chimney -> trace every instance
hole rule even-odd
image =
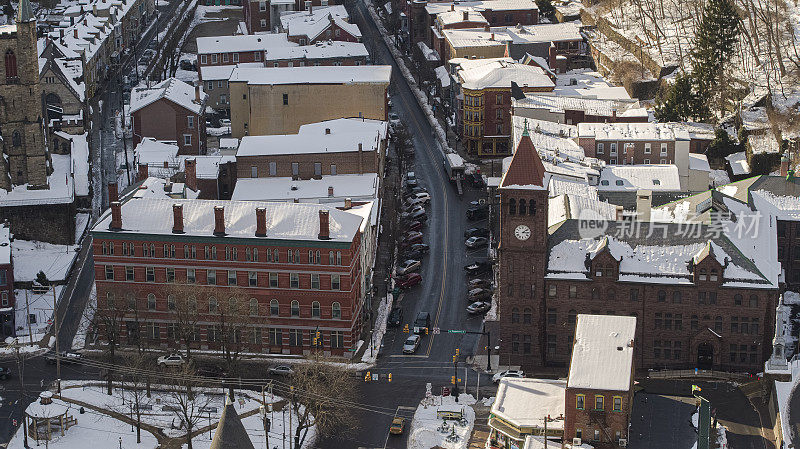
[[[199,105],[201,102],[201,98],[200,87],[199,82],[195,87],[195,100]]]
[[[256,208],[256,230],[255,235],[258,237],[266,237],[266,209],[262,207],[258,207],[260,208]]]
[[[452,2],[451,5],[450,11],[454,11],[454,5]]]
[[[110,224],[109,229],[113,231],[120,231],[122,228],[121,205],[120,201],[116,201],[111,203],[111,207],[112,219]]]
[[[557,65],[556,58],[557,54],[555,46],[551,44],[551,45],[548,50],[548,64],[551,70],[554,72],[558,73],[557,70],[556,63]]]
[[[73,34],[75,39],[79,38],[78,37],[78,29],[76,28],[74,29],[73,30]]]
[[[492,42],[495,38],[495,33],[491,33],[490,40],[492,40]]]
[[[194,191],[197,191],[196,163],[196,159],[187,159],[184,161],[185,175],[185,183],[188,188]]]
[[[146,164],[139,163],[138,166],[138,177],[139,181],[147,179],[149,176],[149,172],[148,165]]]
[[[87,19],[84,19],[83,24],[88,27],[88,23]]]
[[[612,107],[612,122],[616,122],[617,120],[617,109],[616,107]]]
[[[322,240],[327,240],[330,238],[329,233],[329,210],[319,210],[319,233],[318,238]]]
[[[111,203],[119,201],[118,191],[118,187],[116,182],[109,182],[108,185],[108,190],[109,202]]]
[[[644,222],[649,222],[651,217],[651,202],[652,192],[649,190],[638,190],[637,193],[636,207],[637,217],[638,220]]]
[[[173,204],[173,212],[174,222],[172,232],[178,234],[184,233],[183,212],[183,206],[180,204]]]
[[[363,145],[362,143],[358,143],[358,164],[359,174],[363,174]]]
[[[219,236],[225,235],[224,210],[224,206],[214,206],[214,218],[215,222],[214,235]]]
[[[467,10],[465,10],[461,13],[463,13],[463,19],[464,21],[468,21],[469,15],[469,11]]]
[[[333,186],[329,186],[328,189],[328,197],[333,197],[334,195],[334,188]]]
[[[93,15],[97,16],[97,6],[95,3],[93,6]]]
[[[490,30],[490,24],[489,26],[488,24],[484,26],[484,31],[489,32]]]
[[[789,166],[789,158],[785,155],[784,154],[781,158],[780,163],[780,176],[782,177],[786,177],[788,176]]]
[[[352,207],[352,199],[348,197],[349,198],[345,198],[345,204],[344,209],[347,210],[351,209]]]
[[[64,36],[64,29],[62,28],[60,28],[59,31],[60,38],[63,40]]]
[[[329,128],[325,128],[325,134],[327,135],[331,134],[331,129]]]

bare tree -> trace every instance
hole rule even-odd
[[[294,449],[301,449],[311,428],[314,427],[320,435],[332,435],[344,430],[352,428],[354,420],[352,415],[350,402],[354,400],[356,396],[355,378],[345,369],[336,364],[328,363],[315,351],[308,363],[296,365],[292,381],[293,388],[290,392],[290,410],[298,419],[296,428],[294,432]]]
[[[216,335],[223,358],[227,377],[235,378],[240,375],[240,368],[241,356],[244,345],[243,337],[247,334],[258,315],[259,307],[258,302],[255,298],[248,299],[246,293],[236,288],[223,306],[218,304],[217,322],[214,326]],[[229,395],[233,398],[233,386],[232,383],[229,387]],[[263,316],[259,324],[264,325]]]
[[[188,449],[192,449],[192,432],[197,426],[201,418],[201,410],[205,409],[210,403],[210,398],[206,395],[201,396],[196,393],[199,385],[193,364],[189,361],[183,365],[173,378],[173,389],[170,394],[171,398],[174,403],[173,412],[183,425],[186,431],[186,442]]]
[[[169,325],[167,335],[169,339],[180,342],[185,352],[187,359],[191,359],[191,351],[194,345],[196,345],[199,338],[198,333],[198,328],[199,316],[197,295],[199,290],[197,286],[192,284],[180,284],[176,283],[171,285],[167,290],[167,295],[168,309],[170,313],[172,321]]]
[[[104,349],[107,365],[107,394],[111,395],[113,390],[114,366],[117,348],[121,345],[121,334],[126,310],[122,302],[125,293],[120,289],[111,289],[102,297],[98,297],[96,303],[92,306],[87,306],[86,314],[90,321],[99,341],[100,347]]]
[[[150,381],[148,375],[143,375],[143,373],[148,372],[151,365],[151,360],[142,353],[138,353],[126,359],[126,363],[128,375],[123,374],[122,378],[126,380],[127,385],[125,389],[122,389],[122,395],[128,399],[128,405],[132,415],[135,415],[137,436],[137,443],[141,443],[141,421],[143,408],[149,408],[151,401],[149,390]]]

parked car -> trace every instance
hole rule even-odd
[[[469,220],[476,220],[483,219],[488,217],[488,207],[484,206],[479,206],[475,207],[467,209],[466,215]]]
[[[177,353],[173,353],[168,355],[162,356],[157,359],[157,363],[159,367],[163,368],[168,367],[177,367],[181,366],[185,363],[185,359],[182,355]]]
[[[482,176],[476,173],[475,174],[467,175],[466,181],[468,185],[474,188],[482,188],[486,186]]]
[[[397,113],[394,112],[390,112],[388,115],[389,120],[391,125],[396,125],[400,123],[400,119]]]
[[[420,199],[412,199],[405,202],[405,208],[408,209],[412,208],[416,206],[423,207],[423,209],[427,201]]]
[[[80,362],[82,358],[82,355],[74,352],[62,351],[60,354],[61,364],[75,364]],[[47,363],[51,365],[55,365],[57,361],[57,357],[55,352],[49,352],[45,358]]]
[[[430,201],[430,196],[428,192],[419,192],[415,193],[410,193],[405,196],[405,200],[407,201],[416,200],[421,200],[427,203],[428,202]]]
[[[388,317],[387,323],[391,326],[398,326],[402,323],[403,311],[400,307],[393,307]]]
[[[401,219],[408,221],[427,221],[427,214],[424,209],[420,210],[417,209],[412,212],[405,212],[401,214]]]
[[[397,279],[396,285],[403,289],[412,287],[421,283],[422,281],[422,276],[417,273],[410,273]]]
[[[409,190],[409,191],[418,186],[418,182],[416,178],[412,179],[406,179],[405,182],[406,189]]]
[[[468,294],[468,298],[470,301],[474,301],[486,299],[492,297],[492,291],[487,289],[481,288],[477,288],[469,290]]]
[[[231,127],[231,120],[226,118],[222,118],[224,119],[220,119],[220,126],[223,127]]]
[[[9,368],[5,367],[0,367],[0,379],[5,380],[9,379],[11,375],[11,372]]]
[[[404,207],[404,212],[409,214],[413,214],[418,212],[425,213],[427,213],[426,212],[422,204],[411,204],[413,205],[408,205]]]
[[[418,244],[414,244],[409,247],[409,250],[414,251],[418,251],[423,253],[427,253],[429,251],[429,247],[427,244],[421,243],[416,243]]]
[[[507,371],[502,371],[495,374],[491,380],[495,383],[499,383],[502,378],[524,378],[524,373],[520,370],[505,370]]]
[[[187,60],[181,60],[179,64],[181,70],[187,71],[191,71],[192,69],[192,65],[191,61]]]
[[[411,354],[415,353],[419,346],[421,338],[420,335],[415,334],[408,337],[404,343],[403,348],[403,354]]]
[[[466,310],[471,314],[481,314],[485,313],[489,311],[491,307],[491,303],[487,302],[480,301],[476,301],[469,305]]]
[[[488,239],[484,237],[478,237],[474,236],[469,238],[465,242],[465,246],[468,248],[479,248],[488,245]]]
[[[489,237],[489,231],[487,228],[479,227],[476,227],[468,229],[464,232],[464,238],[477,237]]]
[[[418,186],[411,189],[410,188],[409,194],[424,193],[428,193],[427,189],[426,188],[421,186]]]
[[[402,434],[404,429],[404,418],[400,417],[397,417],[393,418],[392,423],[389,430],[390,434],[397,435]]]
[[[423,227],[423,223],[420,221],[414,221],[412,222],[411,222],[406,225],[406,229],[409,231],[418,231]]]
[[[469,264],[464,267],[465,271],[470,275],[479,275],[490,271],[492,266],[491,262],[485,261],[477,261]]]
[[[269,374],[274,375],[283,376],[287,376],[295,374],[292,367],[288,365],[277,365],[269,369]]]
[[[410,259],[421,260],[425,255],[425,254],[419,251],[415,251],[407,250],[401,253],[401,258],[406,259]]]
[[[401,240],[400,245],[403,248],[407,248],[413,245],[421,242],[423,238],[421,233],[417,233]]]
[[[410,273],[419,269],[421,265],[420,261],[418,260],[409,259],[400,264],[397,269],[397,274],[404,275]]]
[[[492,283],[489,279],[474,278],[468,282],[468,289],[473,290],[471,289],[480,288],[492,289]]]

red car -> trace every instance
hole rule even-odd
[[[410,274],[397,278],[397,286],[404,289],[412,287],[421,283],[423,277],[418,273],[410,273]]]
[[[415,221],[410,223],[406,227],[408,231],[418,231],[422,229],[423,225],[423,223],[419,221]]]
[[[405,248],[418,243],[421,243],[423,239],[423,235],[418,232],[413,232],[409,235],[406,235],[399,245],[403,248]]]

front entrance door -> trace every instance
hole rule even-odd
[[[697,364],[698,368],[703,369],[711,369],[713,366],[713,347],[710,343],[704,342],[699,345],[697,351]]]

